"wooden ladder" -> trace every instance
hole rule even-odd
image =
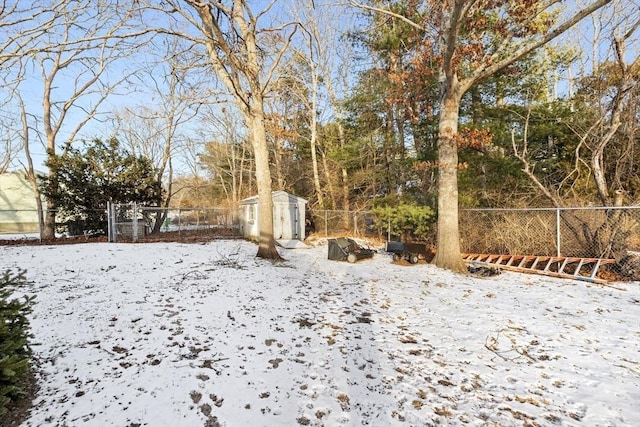
[[[597,277],[598,270],[600,266],[608,264],[614,264],[616,261],[612,259],[569,257],[533,256],[511,255],[477,254],[472,253],[470,254],[463,254],[463,258],[467,264],[474,266],[484,266],[513,271],[537,274],[563,278],[567,278],[607,285],[608,281]]]

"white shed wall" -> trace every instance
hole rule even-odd
[[[277,240],[283,239],[290,240],[304,240],[305,236],[305,208],[307,201],[297,196],[281,191],[276,191],[272,193],[274,228],[274,238]],[[255,196],[242,200],[241,205],[243,208],[243,218],[242,222],[244,237],[250,239],[259,239],[258,218],[258,198]]]

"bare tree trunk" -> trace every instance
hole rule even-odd
[[[349,177],[347,169],[344,167],[341,168],[342,186],[342,208],[346,211],[350,211],[350,194]]]
[[[615,40],[616,53],[619,67],[622,75],[614,96],[610,110],[609,124],[605,133],[596,144],[592,152],[591,160],[591,164],[594,174],[594,178],[600,199],[606,205],[610,205],[613,201],[609,193],[604,170],[604,152],[608,144],[612,140],[622,123],[621,116],[626,103],[628,102],[629,94],[634,86],[634,80],[633,73],[640,69],[640,57],[636,57],[634,61],[631,65],[627,65],[625,56],[626,52],[626,41],[633,33],[632,29],[622,37]],[[640,25],[639,21],[636,26]]]
[[[459,236],[458,185],[457,181],[458,157],[456,137],[458,128],[458,122],[461,94],[457,86],[457,80],[453,79],[451,85],[445,87],[440,107],[440,114],[438,144],[438,157],[440,161],[438,171],[438,194],[437,249],[436,254],[432,262],[439,267],[460,272],[466,272],[466,266],[461,256],[461,250]]]
[[[286,190],[286,185],[285,172],[284,172],[282,163],[283,151],[279,138],[274,138],[273,145],[273,165],[275,174],[276,186],[276,190]]]
[[[334,187],[334,182],[333,178],[331,174],[332,169],[329,164],[326,153],[322,152],[321,155],[324,175],[326,183],[327,191],[328,196],[330,200],[330,205],[331,209],[336,210],[336,197]]]
[[[231,148],[231,162],[232,166],[231,171],[231,206],[237,206],[239,202],[239,188],[242,182],[242,175],[244,159],[244,154],[242,157],[239,167],[240,173],[240,177],[234,168],[238,168],[238,159],[236,159],[236,149],[233,145]]]
[[[258,190],[258,208],[259,242],[258,257],[276,260],[280,258],[275,245],[273,230],[272,187],[266,131],[264,97],[270,81],[296,30],[296,25],[284,25],[283,28],[294,28],[287,34],[281,29],[275,30],[283,35],[282,43],[272,57],[265,55],[258,45],[259,32],[267,30],[258,28],[258,21],[271,7],[274,3],[268,4],[262,12],[254,14],[247,0],[234,0],[230,2],[223,2],[188,0],[184,1],[199,15],[201,25],[195,23],[192,16],[184,10],[182,3],[176,0],[165,0],[168,7],[165,11],[170,14],[180,13],[186,21],[192,23],[205,38],[199,41],[206,46],[213,70],[233,97],[236,105],[242,113],[248,128],[255,157],[256,179]],[[194,39],[188,34],[175,31],[175,35],[191,40]],[[265,62],[268,57],[273,60],[270,67]]]
[[[247,159],[248,150],[244,141],[242,145],[241,155],[239,162],[239,166],[238,170],[234,174],[234,195],[233,206],[237,206],[237,204],[245,192],[245,187],[250,190],[252,185],[250,178],[246,186],[244,185],[245,179],[245,170],[249,170],[248,175],[249,177],[253,176],[252,158]],[[250,166],[245,166],[248,164]]]
[[[259,246],[257,256],[268,259],[280,259],[280,256],[275,246],[273,231],[273,206],[271,186],[271,176],[269,166],[269,155],[267,147],[264,141],[266,141],[266,133],[264,123],[264,114],[262,111],[262,99],[256,99],[253,106],[254,108],[252,114],[247,117],[256,164],[256,181],[258,189],[258,226],[260,231],[259,236]]]
[[[349,176],[347,168],[345,166],[341,166],[340,169],[341,173],[342,191],[341,199],[342,197],[342,209],[348,211],[350,208],[350,197]],[[341,146],[346,146],[346,138],[344,128],[341,123],[339,125],[339,137]]]
[[[55,238],[55,234],[56,222],[55,218],[57,207],[56,197],[55,193],[58,189],[57,171],[53,168],[48,166],[48,177],[50,185],[49,194],[47,198],[47,206],[44,215],[44,228],[41,232],[41,238],[46,240]],[[51,103],[51,94],[52,78],[45,78],[44,93],[43,99],[44,129],[46,140],[46,146],[47,158],[50,159],[56,154],[56,139],[59,128],[54,131],[54,126],[52,126]]]
[[[167,219],[170,205],[173,194],[173,170],[172,161],[170,155],[167,158],[167,162],[166,166],[168,169],[168,173],[166,185],[166,196],[162,204],[162,209],[157,213],[153,229],[154,233],[160,232],[162,226]],[[158,174],[158,179],[162,184],[162,180],[164,173],[164,167],[163,172]]]
[[[20,95],[18,95],[21,112],[22,133],[23,145],[26,161],[27,159],[26,176],[27,180],[29,181],[34,192],[37,211],[40,238],[41,240],[45,238],[44,230],[45,232],[44,210],[41,193],[38,184],[33,160],[30,149],[30,134],[27,116],[26,112],[26,108]]]
[[[439,173],[437,251],[434,261],[435,265],[457,271],[466,271],[460,252],[458,217],[457,152],[457,134],[460,99],[473,85],[499,72],[562,34],[586,17],[614,0],[594,0],[533,37],[523,37],[519,34],[522,26],[533,23],[520,19],[525,15],[521,9],[516,16],[500,12],[501,3],[492,6],[502,19],[513,24],[513,32],[493,33],[489,31],[473,34],[479,40],[485,38],[490,41],[489,49],[476,56],[477,63],[471,65],[467,62],[472,55],[462,55],[459,48],[468,34],[467,28],[472,28],[476,8],[490,8],[482,2],[457,0],[444,2],[433,0],[427,1],[422,16],[434,15],[438,19],[429,19],[414,23],[410,18],[376,5],[364,4],[354,0],[350,0],[351,4],[364,9],[388,15],[420,29],[428,29],[439,35],[437,41],[440,69],[439,77],[443,90],[441,103],[438,144]],[[558,2],[523,2],[522,6],[534,20]]]
[[[324,200],[323,193],[320,181],[317,156],[317,147],[316,147],[318,135],[317,110],[318,85],[318,76],[315,69],[315,65],[312,58],[310,62],[312,73],[312,92],[311,109],[310,113],[311,117],[310,130],[310,148],[312,164],[313,178],[314,187],[318,204],[320,207],[324,208]]]

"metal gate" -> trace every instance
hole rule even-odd
[[[135,241],[140,237],[145,235],[145,230],[146,226],[140,211],[136,203],[134,202],[127,204],[116,204],[108,202],[107,206],[108,214],[108,238],[109,242],[117,242],[118,238]]]

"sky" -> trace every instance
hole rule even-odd
[[[569,40],[583,46],[585,59],[576,63],[572,69],[573,77],[579,74],[582,67],[588,69],[591,65],[588,57],[592,53],[591,46],[594,24],[601,25],[604,35],[613,28],[608,17],[604,16],[596,21],[586,18],[578,28],[567,33]],[[39,68],[35,65],[24,68],[28,71],[21,90],[28,106],[33,128],[42,130],[42,115],[41,80]],[[138,81],[135,93],[129,89],[122,89],[122,94],[111,97],[101,110],[104,113],[129,108],[134,109],[141,105],[153,105],[154,99],[148,88],[142,88]],[[66,137],[79,120],[84,118],[83,111],[96,101],[96,96],[89,96],[78,101],[78,108],[72,109],[59,137],[58,145],[64,143]],[[82,139],[105,138],[111,137],[112,128],[109,123],[98,120],[91,120],[80,134]],[[131,69],[147,59],[152,62],[157,60],[142,52],[130,56],[131,64],[120,60],[109,72],[109,78],[120,78],[124,70]],[[70,67],[63,76],[55,81],[56,101],[64,101],[75,78],[74,68]],[[33,131],[31,148],[38,169],[44,170],[45,150]],[[278,1],[273,9],[275,15],[289,7],[290,1]],[[326,13],[328,7],[325,1],[316,1],[316,11],[320,14]],[[603,41],[603,47],[594,50],[602,54],[611,54],[610,43]],[[19,168],[24,161],[23,155],[13,162],[12,168]],[[637,49],[632,45],[627,52],[630,58],[637,56]],[[633,8],[637,4],[637,0],[633,0],[620,5]],[[187,127],[184,131],[198,138],[195,132]],[[347,24],[347,20],[334,20],[334,24]],[[0,116],[4,119],[10,109],[6,108]],[[628,16],[624,11],[616,13],[616,16]],[[268,3],[260,1],[258,9]],[[634,13],[628,13],[630,20],[634,17]],[[360,69],[351,63],[349,68]],[[559,42],[567,43],[566,37]],[[566,88],[566,83],[559,86]]]
[[[325,239],[307,240],[308,248],[279,250],[286,261],[276,264],[256,258],[257,245],[244,241],[215,241],[204,244],[160,243],[90,243],[55,246],[8,246],[0,248],[0,270],[24,268],[31,283],[18,294],[35,295],[37,303],[30,317],[39,389],[25,427],[63,426],[296,426],[423,426],[427,425],[510,426],[640,426],[640,282],[601,286],[579,281],[508,272],[489,277],[456,274],[423,262],[413,265],[396,264],[382,246],[370,244],[378,253],[354,264],[328,260]]]

